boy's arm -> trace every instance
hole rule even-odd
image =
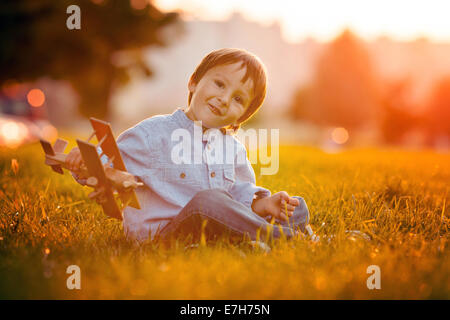
[[[149,161],[151,161],[151,154],[149,146],[149,136],[141,126],[135,126],[121,133],[117,139],[117,144],[126,167],[127,171],[132,174],[141,179],[149,167]]]
[[[260,199],[268,197],[271,195],[271,192],[267,189],[255,185],[256,181],[254,172],[250,162],[247,157],[247,151],[243,145],[239,144],[238,147],[238,152],[235,161],[235,181],[228,191],[232,195],[233,199],[242,203],[247,207],[252,208],[252,205],[255,199]]]
[[[149,159],[148,136],[144,130],[140,126],[135,126],[123,132],[117,139],[117,145],[123,159],[128,172],[139,178],[145,171],[146,165]],[[68,154],[66,161],[71,169],[71,173],[74,179],[79,183],[86,186],[86,179],[80,178],[77,171],[83,163],[80,151],[78,147],[74,147]],[[108,163],[108,157],[104,154],[101,158],[102,165]],[[102,153],[101,147],[97,147],[98,154]]]

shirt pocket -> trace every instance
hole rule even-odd
[[[224,186],[227,190],[234,184],[235,180],[235,174],[234,167],[230,166],[229,168],[228,166],[223,169],[223,176]]]
[[[177,167],[164,168],[163,173],[163,179],[166,186],[168,190],[177,190],[183,193],[191,191],[197,191],[201,190],[201,178],[199,172],[191,168],[183,167]]]

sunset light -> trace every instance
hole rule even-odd
[[[316,301],[330,301],[335,318],[335,300],[441,300],[450,299],[450,17],[450,0],[120,0],[42,1],[18,0],[0,2],[2,42],[0,63],[0,301],[31,300],[118,300],[111,309],[115,314],[121,300],[144,300],[142,315],[161,314],[167,319],[287,318],[306,309],[303,302]],[[400,309],[403,317],[420,312],[409,305]],[[424,310],[438,315],[445,312],[424,304]],[[56,308],[39,306],[33,309],[47,314]],[[7,310],[17,310],[17,302],[3,308]],[[348,302],[341,313],[349,316]]]
[[[349,28],[365,38],[375,38],[382,35],[386,35],[401,40],[410,40],[424,36],[437,41],[450,41],[450,20],[447,15],[450,10],[450,2],[443,0],[433,0],[427,1],[415,0],[407,1],[403,0],[395,1],[384,0],[374,1],[342,0],[343,1],[322,0],[305,2],[284,0],[275,1],[259,0],[249,0],[245,1],[235,0],[219,1],[197,0],[156,0],[155,4],[162,10],[172,10],[181,9],[185,14],[186,18],[196,18],[210,20],[226,20],[233,11],[240,12],[249,19],[259,21],[266,24],[270,24],[277,20],[280,22],[284,36],[289,41],[295,42],[309,37],[313,37],[320,41],[327,41],[333,38],[344,29]]]

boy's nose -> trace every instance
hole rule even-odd
[[[231,94],[225,93],[223,95],[219,97],[219,100],[222,107],[227,108],[230,102],[231,96]]]
[[[227,106],[227,100],[225,98],[221,97],[219,97],[218,100],[221,108],[223,108]]]

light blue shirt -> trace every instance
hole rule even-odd
[[[217,130],[209,130],[203,133],[200,127],[186,116],[183,110],[179,108],[172,114],[155,116],[144,120],[135,126],[123,132],[117,139],[117,143],[128,171],[139,178],[146,185],[135,189],[141,206],[140,210],[130,207],[124,209],[123,225],[127,237],[141,241],[152,237],[180,212],[183,207],[192,199],[197,192],[205,189],[222,188],[229,192],[234,200],[241,202],[251,210],[251,205],[255,197],[266,197],[271,195],[269,190],[255,185],[255,175],[252,167],[247,157],[245,146],[232,135],[221,133]],[[181,139],[180,131],[185,134],[189,134],[190,139]],[[195,143],[195,135],[200,139],[202,143]],[[183,143],[186,148],[180,149]]]

